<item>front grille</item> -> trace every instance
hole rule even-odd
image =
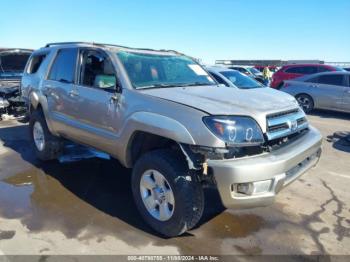
[[[268,115],[268,119],[271,119],[280,117],[294,114],[298,113],[299,109],[293,109],[291,110],[290,110],[282,112],[275,113]]]
[[[286,137],[292,134],[297,133],[303,130],[308,128],[308,123],[304,112],[300,109],[295,109],[271,114],[267,116],[267,130],[266,135],[269,141],[274,140],[280,138]]]
[[[286,146],[291,143],[297,140],[301,137],[305,135],[308,131],[308,129],[304,129],[296,133],[291,134],[287,136],[279,138],[266,142],[265,147],[266,145],[266,150],[267,152],[271,152],[279,149],[282,147]]]

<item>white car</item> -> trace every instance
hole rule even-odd
[[[262,72],[261,72],[254,67],[252,66],[233,65],[232,66],[231,64],[228,68],[239,71],[240,72],[245,74],[246,75],[253,77],[263,77],[263,76]]]
[[[207,69],[207,70],[213,78],[215,78],[217,82],[226,86],[235,87],[237,87],[241,89],[247,89],[265,87],[261,82],[259,82],[252,78],[236,70],[230,69],[226,67],[214,66],[209,66],[205,68]]]

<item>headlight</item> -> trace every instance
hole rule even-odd
[[[229,145],[234,146],[254,146],[262,144],[264,140],[262,132],[256,121],[249,117],[239,116],[210,116],[202,118],[206,125],[217,137],[225,142]]]

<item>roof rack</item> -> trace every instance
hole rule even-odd
[[[126,46],[110,44],[97,43],[93,42],[59,42],[55,43],[49,43],[44,46],[47,47],[58,45],[66,45],[81,44],[97,46],[104,46],[108,47],[109,46],[123,48],[137,50],[153,51],[166,52],[172,52],[180,55],[184,55],[184,54],[174,50],[160,49],[159,50],[150,48],[139,48]]]
[[[100,43],[92,42],[56,42],[54,43],[49,43],[45,45],[45,47],[49,47],[59,45],[79,44],[84,44],[96,46],[108,46],[121,48],[137,50],[153,51],[168,52],[172,52],[174,53],[184,55],[178,51],[172,50],[161,49],[159,50],[147,48],[136,48],[119,45],[111,44]]]
[[[100,43],[90,42],[83,42],[80,41],[76,42],[61,42],[49,43],[44,46],[47,47],[59,45],[63,45],[76,44],[84,44],[100,46],[112,46],[124,48],[129,48],[129,47],[117,45],[109,44]]]

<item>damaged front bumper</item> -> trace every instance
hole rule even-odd
[[[285,146],[272,152],[263,154],[256,156],[237,159],[213,160],[208,160],[208,165],[214,177],[223,205],[227,208],[249,208],[270,205],[274,200],[278,192],[317,164],[321,154],[322,135],[314,128],[310,127],[308,132],[300,138]]]

